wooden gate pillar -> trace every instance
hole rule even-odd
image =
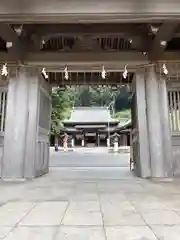
[[[135,172],[138,176],[146,178],[151,176],[150,166],[149,147],[148,137],[147,124],[146,104],[145,83],[145,73],[144,69],[138,69],[134,78],[133,81],[132,92],[133,90],[132,105],[132,130],[131,134],[132,142],[133,153],[132,154],[133,160],[135,163]]]
[[[7,102],[5,135],[4,140],[4,151],[2,169],[2,179],[31,179],[48,172],[49,156],[49,140],[50,118],[50,99],[44,97],[43,79],[37,68],[17,67],[14,71],[10,71]],[[45,136],[47,136],[45,140]]]
[[[172,177],[172,170],[171,163],[172,159],[171,140],[171,136],[169,127],[168,104],[167,98],[166,83],[162,77],[160,80],[160,75],[156,71],[155,65],[151,65],[146,68],[146,90],[147,112],[148,131],[149,141],[150,160],[151,168],[151,177]]]

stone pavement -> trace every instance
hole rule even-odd
[[[104,167],[127,167],[129,156],[128,154],[123,154],[123,152],[120,156],[118,153],[108,153],[108,148],[106,147],[101,147],[97,148],[76,148],[74,152],[56,152],[51,147],[51,160],[50,165],[53,167]]]
[[[107,240],[176,240],[180,239],[180,180],[166,181],[144,180],[133,176],[129,171],[128,162],[126,167],[83,167],[79,168],[67,167],[52,167],[49,174],[35,180],[26,182],[0,183],[0,239],[11,240]],[[60,159],[64,157],[68,158],[68,155],[62,155],[58,153]],[[120,161],[124,158],[124,155],[117,155]]]

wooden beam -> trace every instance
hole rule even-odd
[[[42,25],[27,25],[24,27],[26,32],[30,35],[35,39],[39,39],[38,45],[40,46],[43,38],[45,42],[52,38],[65,37],[76,37],[79,39],[85,39],[89,42],[97,39],[98,38],[104,38],[102,37],[111,38],[119,38],[121,37],[128,40],[132,40],[132,48],[146,52],[148,51],[149,44],[148,33],[148,27],[144,24],[137,24],[139,25],[133,24],[40,24]],[[38,41],[34,41],[34,44]],[[88,48],[92,48],[89,45]]]
[[[144,0],[118,0],[120,1],[114,0],[99,0],[97,5],[97,1],[93,0],[89,1],[75,0],[67,0],[55,1],[43,0],[19,1],[8,0],[4,1],[1,1],[0,16],[0,21],[12,22],[29,23],[35,22],[38,23],[47,22],[45,23],[80,22],[114,22],[145,22],[162,21],[166,19],[180,19],[180,2],[176,0],[166,1],[158,0],[154,1]]]
[[[0,24],[0,35],[3,40],[7,42],[11,42],[12,43],[12,47],[8,48],[9,57],[8,55],[7,58],[12,58],[13,60],[16,59],[16,61],[23,63],[24,60],[27,52],[33,50],[34,50],[32,43],[31,43],[25,38],[20,38],[17,34],[9,24],[1,23]],[[36,50],[40,50],[38,49],[36,48]]]
[[[159,56],[158,61],[159,62],[171,62],[175,64],[176,63],[180,63],[180,51],[174,51],[170,52],[172,51],[167,51],[166,53],[166,51],[161,55]]]
[[[151,45],[149,55],[150,60],[154,61],[158,60],[158,57],[159,59],[165,50],[166,46],[166,45],[161,44],[162,40],[165,44],[166,43],[171,40],[175,32],[175,31],[179,24],[179,22],[169,22],[162,24],[162,25],[159,29]]]
[[[0,35],[3,40],[7,42],[12,42],[12,49],[16,49],[17,51],[22,50],[22,45],[20,40],[18,36],[14,30],[13,30],[9,24],[1,23],[0,24]]]
[[[68,64],[68,68],[72,71],[92,71],[90,70],[99,71],[102,67],[103,64],[107,70],[118,71],[123,71],[126,64],[128,65],[128,70],[136,70],[140,66],[146,65],[150,63],[148,56],[143,54],[142,52],[134,51],[130,51],[126,52],[90,52],[72,53],[56,52],[52,53],[48,52],[34,53],[28,53],[24,63],[33,66],[38,66],[53,69],[53,71],[64,71],[64,67]],[[160,62],[180,62],[180,52],[165,52],[155,61]]]
[[[99,51],[101,50],[100,43],[99,41],[99,45],[97,40],[98,38],[97,36],[89,35],[82,35],[75,39],[75,43],[73,46],[73,51],[75,51],[77,52],[81,50],[88,51],[88,50],[97,51],[95,50]],[[135,50],[144,52],[148,52],[149,46],[149,40],[147,36],[146,37],[140,36],[136,35],[138,36],[128,37],[130,38],[125,37],[125,41],[126,40],[128,41],[123,45],[127,46],[128,45],[124,45],[132,40],[131,45],[132,50]],[[37,51],[43,48],[42,41],[46,42],[48,41],[48,37],[42,38],[38,36],[34,35],[33,34],[32,43],[32,47],[28,50]],[[109,38],[112,44],[115,39],[120,39],[120,37],[118,36],[108,36],[108,40]]]
[[[56,52],[52,53],[45,52],[31,53],[27,53],[26,58],[25,56],[24,64],[34,67],[38,67],[40,68],[44,67],[53,71],[63,72],[65,65],[68,65],[69,70],[74,71],[93,71],[98,72],[102,67],[103,64],[107,71],[119,71],[123,70],[125,65],[128,64],[129,71],[132,69],[136,69],[139,65],[143,66],[149,64],[148,56],[143,55],[143,52],[130,51],[128,52],[94,52],[72,53],[62,53]],[[157,62],[166,62],[166,63],[170,62],[175,63],[180,62],[180,52],[176,51],[177,52],[165,52],[158,58]],[[14,65],[18,64],[18,56],[14,54],[10,53],[0,52],[0,64],[6,62],[10,65]]]
[[[124,37],[137,36],[138,34],[143,35],[147,35],[148,33],[146,28],[140,28],[139,25],[128,24],[100,24],[96,23],[98,24],[43,24],[33,25],[27,26],[27,31],[29,30],[30,32],[39,36],[47,37],[50,36],[62,35],[67,36],[80,36],[84,35],[99,36],[101,37],[106,36],[120,36]]]
[[[120,13],[101,13],[95,14],[97,13],[85,14],[56,14],[58,13],[50,14],[35,13],[27,14],[29,13],[21,14],[23,13],[15,14],[4,14],[0,15],[0,22],[6,22],[11,24],[15,22],[19,24],[30,24],[34,23],[36,24],[45,23],[49,24],[49,23],[53,24],[60,23],[80,23],[78,22],[87,23],[110,23],[108,22],[117,23],[122,23],[126,22],[131,23],[140,23],[144,22],[149,23],[154,23],[161,22],[165,20],[172,20],[179,21],[180,19],[180,12],[176,13],[172,12],[168,13],[157,13],[155,12],[150,14],[148,13],[144,14],[144,13],[135,14],[131,13],[124,13],[126,14]]]
[[[0,52],[0,64],[2,64],[7,63],[11,65],[11,64],[13,65],[17,63],[19,59],[19,58],[18,54],[14,53],[10,52],[12,53]]]
[[[93,64],[97,66],[102,67],[102,64],[107,66],[109,64],[113,65],[114,64],[118,67],[119,65],[119,68],[124,68],[124,65],[127,64],[135,66],[135,65],[146,64],[148,63],[148,58],[141,52],[135,52],[131,51],[129,52],[83,52],[79,53],[73,52],[75,53],[53,52],[29,53],[26,58],[25,63],[32,64],[37,66],[40,65],[45,67],[47,66],[56,67],[64,69],[65,64],[66,65],[77,66],[92,66]]]

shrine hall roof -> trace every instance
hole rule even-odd
[[[85,124],[90,123],[106,123],[108,122],[116,124],[117,123],[118,125],[119,121],[117,120],[112,118],[109,109],[108,111],[106,107],[77,107],[73,109],[71,113],[71,117],[67,120],[64,121],[64,123],[81,123]]]

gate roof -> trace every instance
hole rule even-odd
[[[95,124],[106,123],[117,124],[120,122],[117,120],[112,118],[110,114],[110,111],[106,109],[108,108],[102,107],[77,107],[72,110],[71,116],[69,120],[64,121],[65,124],[70,123],[80,123],[87,124],[91,123]]]

